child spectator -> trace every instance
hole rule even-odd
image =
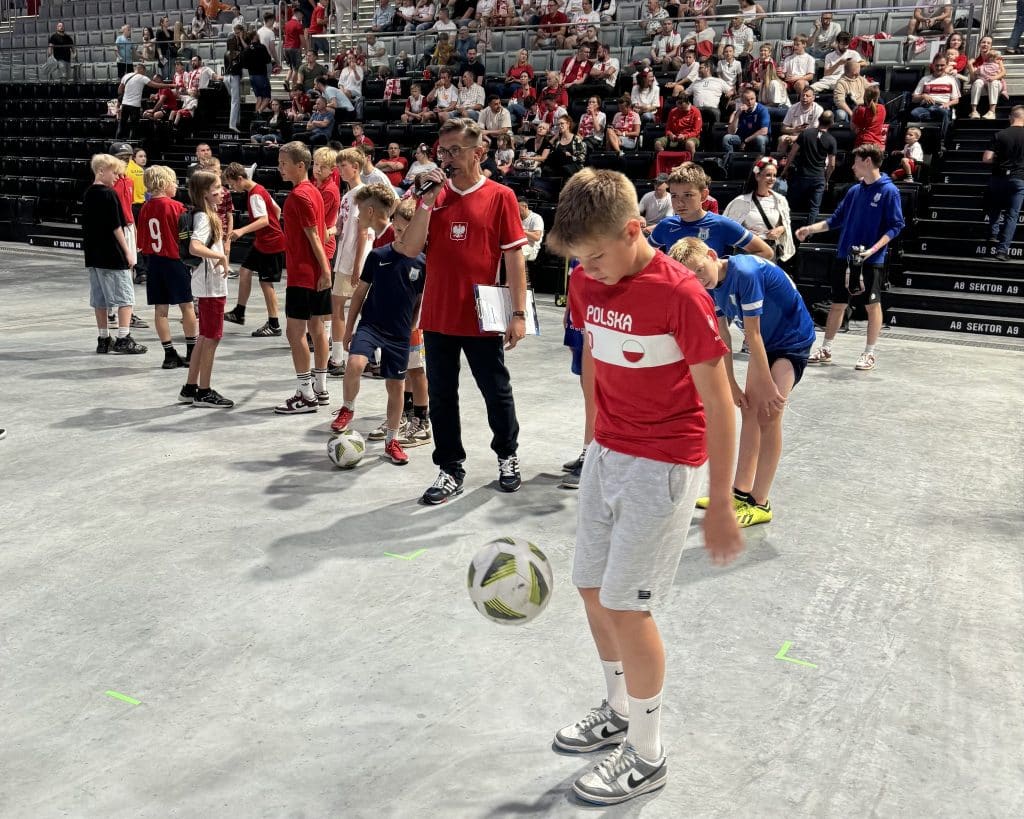
[[[154,306],[156,331],[164,351],[163,370],[188,366],[196,342],[197,324],[189,271],[181,261],[178,241],[179,217],[185,210],[184,206],[174,199],[177,183],[174,172],[166,166],[154,165],[146,169],[144,178],[149,197],[140,212],[141,233],[140,247],[147,260],[147,302]],[[186,356],[184,360],[174,349],[168,316],[169,304],[176,304],[180,310],[186,345]]]
[[[511,170],[515,157],[515,153],[511,136],[504,133],[498,135],[496,139],[496,147],[494,160],[498,168],[502,175],[508,174]]]
[[[230,189],[222,184],[219,188],[221,192],[221,199],[216,208],[216,212],[221,226],[220,240],[225,254],[230,260],[231,237],[234,226],[234,207]],[[216,174],[219,178],[223,179],[221,164],[218,158],[213,158],[202,168]]]
[[[225,235],[217,211],[224,196],[219,174],[211,170],[198,170],[191,175],[188,182],[189,195],[194,209],[190,253],[201,260],[191,272],[192,293],[199,303],[199,336],[189,367],[187,379],[178,396],[180,402],[203,408],[231,408],[235,403],[213,390],[210,385],[215,354],[223,333],[229,261],[223,245]]]
[[[753,256],[741,254],[721,259],[700,240],[692,237],[683,240],[673,247],[670,255],[694,273],[698,281],[709,290],[715,303],[720,335],[730,349],[725,361],[734,403],[740,407],[747,434],[742,433],[733,488],[733,502],[739,527],[745,527],[770,522],[773,516],[769,495],[782,453],[782,420],[788,396],[801,378],[815,339],[814,323],[797,289],[787,274],[775,264]],[[733,369],[730,324],[735,321],[741,326],[750,355],[743,389],[737,383]],[[706,508],[709,498],[698,498],[697,508]]]
[[[564,751],[582,753],[617,744],[610,756],[574,782],[573,791],[584,800],[607,806],[665,786],[668,768],[660,730],[665,647],[650,614],[671,590],[706,463],[710,460],[710,505],[704,522],[705,545],[715,562],[726,563],[741,551],[742,541],[731,504],[730,487],[735,435],[732,398],[723,357],[728,351],[720,336],[711,298],[684,267],[649,246],[644,239],[635,188],[623,174],[585,169],[571,179],[561,193],[552,233],[552,245],[560,254],[580,258],[579,287],[569,290],[571,325],[585,329],[584,357],[592,362],[597,410],[594,442],[588,447],[581,478],[573,582],[580,591],[609,689],[606,700],[583,719],[556,732],[554,744]]]
[[[402,254],[401,238],[415,211],[415,202],[406,201],[394,221],[395,241],[384,247],[373,249],[362,266],[360,280],[353,296],[344,334],[344,348],[349,352],[344,381],[344,402],[332,424],[332,431],[338,432],[347,428],[352,421],[361,378],[368,363],[380,349],[380,373],[386,379],[387,401],[385,439],[385,456],[398,466],[409,462],[399,438],[403,415],[404,385],[409,363],[411,334],[417,323],[417,316],[425,279],[426,262],[422,253],[412,257]],[[356,194],[359,224],[365,231],[384,232],[398,201],[390,186],[376,184],[362,187]]]
[[[169,115],[169,121],[172,126],[177,128],[184,122],[186,123],[193,118],[195,111],[197,110],[199,101],[198,92],[190,90],[184,95],[179,108]]]
[[[118,177],[114,185],[114,191],[118,198],[125,219],[124,233],[130,247],[138,252],[137,233],[133,205],[135,194],[134,181],[128,173],[128,164],[131,160],[133,152],[132,146],[127,143],[115,143],[110,147],[110,153],[123,163],[123,171]]]
[[[365,135],[364,128],[361,123],[356,122],[351,125],[352,129],[353,139],[349,146],[356,148],[364,146],[372,150],[375,146],[373,142],[369,137]]]
[[[373,237],[359,227],[355,204],[355,194],[363,185],[360,174],[364,164],[364,156],[357,148],[347,148],[338,153],[336,162],[342,182],[348,189],[342,197],[335,229],[339,237],[334,269],[335,275],[332,291],[331,335],[332,353],[326,365],[332,377],[344,376],[345,368],[342,345],[346,323],[346,305],[357,285],[363,262],[372,245]]]
[[[136,247],[125,234],[126,221],[121,203],[113,187],[124,171],[124,162],[110,154],[95,154],[90,164],[95,179],[83,198],[82,234],[84,257],[90,280],[90,304],[94,310],[98,333],[96,354],[143,354],[148,349],[130,336],[134,297],[131,269],[136,260]],[[110,337],[108,315],[112,309],[117,314],[117,339],[113,342]]]
[[[900,167],[894,170],[891,176],[893,180],[899,180],[912,183],[914,179],[914,174],[923,162],[924,158],[920,140],[922,132],[920,128],[910,126],[905,133],[905,146],[900,150],[894,151],[892,156],[899,161]]]
[[[266,189],[249,178],[244,167],[238,163],[231,163],[224,171],[225,180],[232,191],[244,194],[246,198],[248,219],[244,227],[234,229],[228,237],[233,241],[247,235],[253,234],[253,243],[239,269],[239,288],[236,306],[223,317],[227,321],[244,326],[246,306],[251,292],[252,276],[256,273],[265,301],[268,317],[264,324],[252,332],[253,337],[281,337],[275,284],[281,281],[285,258],[285,239],[280,223],[281,209]]]
[[[668,190],[669,174],[661,173],[655,180],[654,190],[645,193],[639,203],[640,214],[644,221],[645,234],[650,235],[651,229],[672,213],[671,197]]]
[[[326,230],[322,197],[308,178],[312,158],[307,147],[299,142],[290,142],[280,148],[278,162],[279,171],[283,180],[295,185],[285,201],[283,213],[287,278],[285,313],[287,320],[286,334],[290,346],[298,384],[297,392],[275,408],[277,414],[295,414],[317,412],[319,405],[318,394],[327,392],[325,373],[328,354],[327,337],[323,320],[331,311],[331,269],[323,245]],[[307,328],[313,343],[316,377],[310,369],[310,355],[307,340]]]
[[[410,96],[406,99],[405,109],[401,117],[402,124],[419,123],[424,122],[425,115],[429,113],[429,108],[426,99],[422,94],[421,84],[417,83],[413,83],[410,89]]]

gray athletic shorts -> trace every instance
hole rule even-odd
[[[88,271],[90,276],[90,306],[99,309],[103,308],[112,309],[125,306],[134,306],[134,289],[130,270],[113,270],[89,267]]]
[[[672,586],[693,514],[695,501],[705,483],[705,468],[668,463],[623,454],[606,448],[594,441],[587,449],[580,483],[577,537],[572,577],[577,588],[600,588],[600,604],[612,610],[649,610],[664,599]]]

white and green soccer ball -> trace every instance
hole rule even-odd
[[[503,537],[487,543],[474,556],[468,570],[468,585],[469,595],[476,609],[487,619],[502,625],[516,625],[526,623],[537,617],[546,607],[550,599],[553,583],[552,571],[546,556],[536,545],[521,538]]]
[[[350,469],[355,467],[362,459],[365,453],[366,447],[365,441],[358,431],[349,428],[329,439],[327,446],[327,455],[336,467],[343,469]]]

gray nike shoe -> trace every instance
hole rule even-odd
[[[593,709],[582,719],[574,724],[561,729],[555,734],[554,743],[561,750],[578,753],[584,753],[619,743],[624,740],[628,726],[628,720],[616,713],[605,699],[599,707]]]
[[[642,794],[662,788],[667,783],[667,764],[665,756],[653,762],[643,759],[632,745],[625,741],[591,771],[578,778],[572,788],[581,800],[600,805],[610,805],[620,803]]]

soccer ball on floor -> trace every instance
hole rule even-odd
[[[521,624],[531,621],[544,610],[550,599],[553,581],[551,567],[544,553],[534,544],[520,538],[503,537],[486,544],[476,554],[470,564],[468,572],[468,590],[473,604],[482,615],[492,621],[502,625]]]
[[[331,438],[327,445],[327,454],[334,465],[342,469],[350,469],[355,467],[362,459],[365,453],[366,445],[360,433],[353,429],[347,429]]]

